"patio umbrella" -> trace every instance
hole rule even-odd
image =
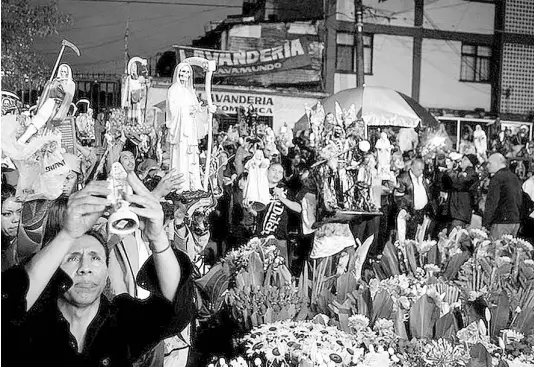
[[[367,87],[354,88],[341,91],[321,101],[326,114],[330,112],[335,114],[335,103],[338,102],[342,109],[347,110],[354,104],[357,116],[362,118],[365,122],[367,126],[383,126],[416,127],[420,124],[427,127],[436,128],[439,124],[438,120],[414,100],[404,94],[394,90],[382,87],[366,86]],[[305,114],[295,125],[295,131],[309,129],[308,117]]]

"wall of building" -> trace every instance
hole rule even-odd
[[[419,87],[419,103],[428,108],[448,108],[462,110],[472,110],[476,108],[491,109],[491,83],[460,82],[462,51],[462,41],[477,44],[482,40],[486,46],[491,46],[491,38],[494,32],[495,4],[461,0],[424,0],[424,12],[419,13],[422,27],[415,27],[415,0],[400,0],[380,2],[376,0],[364,0],[363,4],[367,9],[364,14],[364,30],[374,34],[373,46],[372,75],[365,75],[365,85],[384,86],[412,95],[414,85]],[[346,29],[354,19],[354,0],[336,0],[336,20]],[[334,77],[335,92],[357,86],[354,74],[340,74],[336,73]],[[422,37],[420,74],[414,74],[414,59],[418,59],[414,49],[416,37]]]
[[[529,114],[534,113],[534,44],[527,42],[522,44],[509,42],[504,44],[503,49],[503,53],[501,77],[501,111],[506,113]],[[525,36],[534,36],[534,5],[532,0],[507,0],[506,3],[505,31]]]
[[[373,42],[373,75],[365,75],[365,84],[371,86],[382,86],[397,90],[408,95],[411,93],[412,65],[412,53],[413,41],[411,37],[404,37],[375,34]],[[356,74],[335,73],[335,92],[350,88],[356,87]]]
[[[461,56],[461,42],[444,41],[440,40],[424,39],[423,43],[421,77],[421,83],[420,104],[428,108],[450,108],[462,110],[473,110],[476,108],[483,108],[488,112],[490,108],[491,96],[491,85],[487,83],[480,83],[460,82]]]
[[[274,129],[276,133],[286,123],[291,129],[295,124],[305,113],[305,104],[312,107],[321,99],[328,95],[321,93],[308,93],[296,91],[281,91],[269,89],[240,87],[234,86],[213,86],[212,95],[213,102],[218,108],[218,113],[223,113],[227,115],[237,115],[237,110],[241,107],[247,107],[252,104],[256,109],[259,116],[268,116],[272,117]],[[167,91],[171,84],[166,80],[155,80],[152,87],[149,92],[147,104],[149,109],[155,106],[164,112],[166,104]],[[196,85],[195,89],[199,98],[206,101],[206,93],[203,85]]]

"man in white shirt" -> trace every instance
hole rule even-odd
[[[398,240],[411,239],[415,238],[419,224],[425,233],[430,224],[430,219],[434,215],[435,209],[431,199],[428,184],[423,176],[424,162],[420,159],[415,159],[411,165],[410,170],[399,175],[394,193],[394,197],[398,207],[399,211],[397,218]]]
[[[534,211],[531,206],[529,209],[528,204],[526,208],[530,212],[528,217],[523,221],[522,226],[522,236],[528,240],[534,242]],[[529,196],[532,201],[534,201],[534,173],[530,178],[525,181],[522,186],[522,190]]]

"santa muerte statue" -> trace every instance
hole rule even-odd
[[[215,69],[215,62],[193,57],[185,60],[176,67],[173,78],[173,83],[167,92],[167,119],[166,124],[170,146],[171,168],[184,176],[185,181],[181,190],[186,191],[192,191],[201,190],[208,191],[209,173],[210,164],[206,163],[206,171],[204,175],[204,185],[201,181],[199,138],[198,132],[200,123],[206,120],[200,115],[208,113],[208,150],[206,156],[206,162],[211,162],[212,134],[212,114],[216,111],[216,107],[211,102],[211,75]],[[193,82],[194,78],[191,64],[201,66],[207,72],[206,81],[206,89],[208,101],[207,111],[200,103],[195,93]]]

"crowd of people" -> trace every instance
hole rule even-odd
[[[435,239],[457,227],[485,227],[496,240],[508,233],[534,242],[534,154],[532,141],[521,141],[528,168],[522,180],[512,171],[502,145],[491,145],[484,157],[475,151],[457,152],[443,144],[429,152],[424,142],[408,143],[404,134],[391,128],[370,133],[369,144],[357,144],[350,153],[331,145],[314,150],[312,130],[291,133],[286,127],[276,138],[267,126],[242,127],[241,123],[215,132],[212,151],[216,161],[211,195],[183,196],[179,189],[185,180],[170,168],[170,155],[165,153],[160,159],[141,153],[123,133],[113,137],[113,146],[87,147],[78,142],[78,155],[62,153],[70,172],[64,182],[61,196],[54,200],[41,199],[22,202],[18,200],[12,169],[2,168],[2,294],[4,341],[4,358],[17,358],[21,365],[44,363],[68,365],[137,365],[177,365],[187,359],[187,349],[191,342],[191,325],[195,311],[191,281],[197,264],[212,264],[229,250],[246,243],[253,237],[273,237],[293,276],[299,277],[306,261],[335,255],[345,249],[356,248],[368,237],[374,236],[367,259],[378,258],[388,241],[421,238]],[[117,161],[124,168],[132,193],[123,198],[130,203],[129,209],[139,217],[139,228],[126,235],[108,233],[107,220],[114,204],[107,179]],[[343,202],[342,178],[338,169],[340,164],[350,171],[350,159],[359,162],[356,175],[369,195],[356,199],[368,210],[349,221],[329,221],[329,214],[339,208],[333,202]],[[257,181],[259,171],[269,193],[267,203],[248,200],[252,176]],[[391,143],[389,167],[383,167],[379,139]],[[265,166],[253,164],[256,157],[268,161]],[[334,197],[331,201],[326,194],[331,187]],[[379,176],[379,169],[392,173]]]

